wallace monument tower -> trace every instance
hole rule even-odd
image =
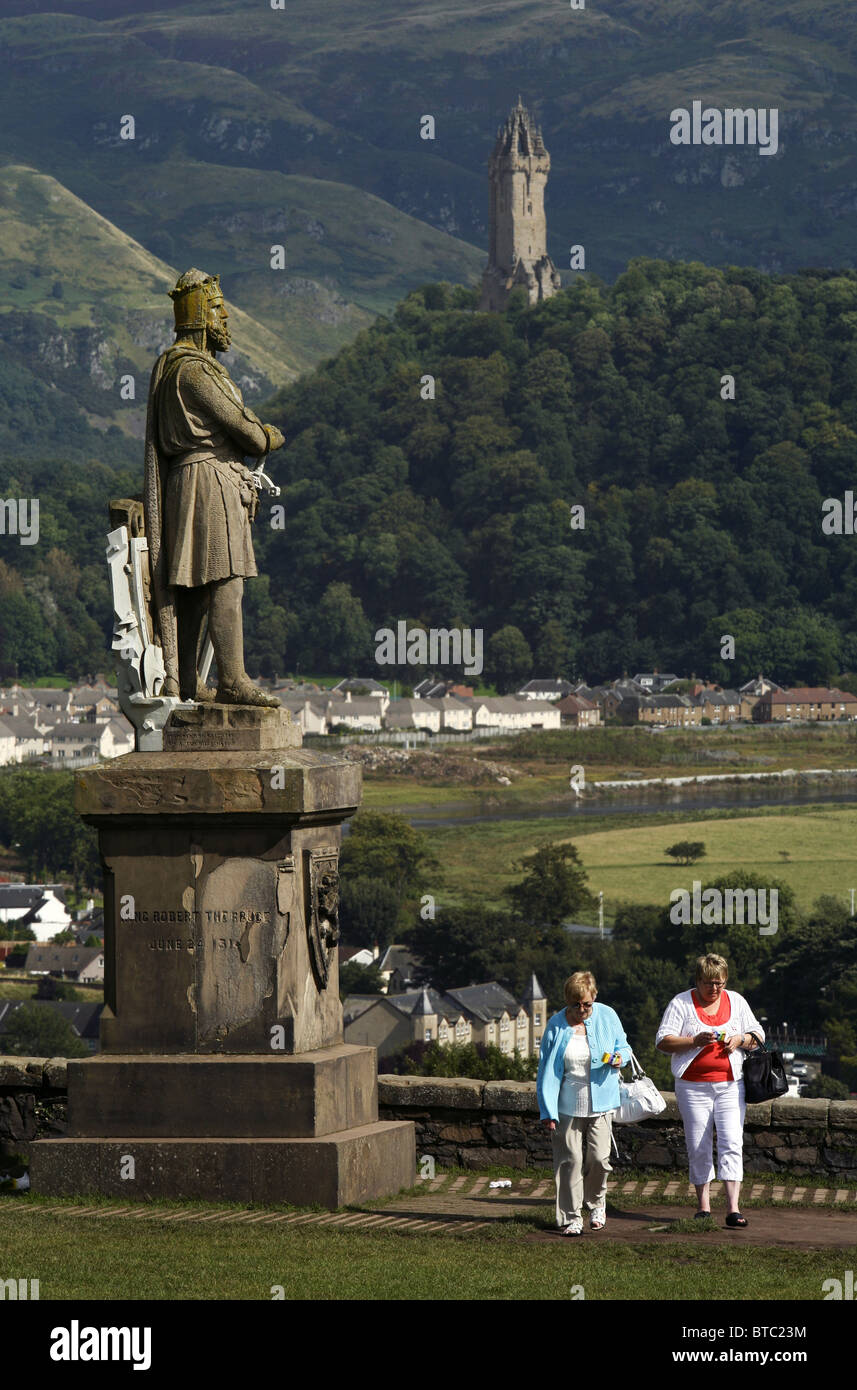
[[[415,1140],[411,1122],[378,1121],[376,1050],[344,1043],[338,983],[339,853],[343,823],[361,803],[361,769],[338,756],[303,749],[299,729],[278,701],[252,684],[244,667],[242,607],[244,581],[257,573],[251,535],[261,491],[278,492],[264,472],[268,453],[282,446],[284,436],[250,411],[217,354],[229,348],[228,318],[218,278],[191,269],[172,290],[176,340],[156,361],[149,394],[143,492],[111,503],[107,555],[112,587],[120,704],[136,730],[136,752],[77,773],[75,808],[98,832],[104,878],[105,994],[99,1055],[68,1062],[68,1135],[33,1143],[31,1185],[39,1193],[319,1204],[332,1208],[396,1192],[415,1181]],[[217,664],[217,688],[206,682],[212,660]]]
[[[502,311],[506,307],[511,290],[520,285],[526,287],[529,304],[550,298],[561,289],[561,278],[547,252],[544,194],[551,162],[541,132],[519,98],[503,126],[498,129],[496,142],[489,162],[490,196],[490,230],[489,263],[483,275],[479,309],[483,311]]]

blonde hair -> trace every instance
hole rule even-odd
[[[712,980],[722,975],[724,985],[728,979],[728,965],[725,959],[719,955],[711,953],[698,958],[696,965],[696,982]]]
[[[588,971],[577,971],[570,976],[565,983],[564,992],[566,1004],[570,1005],[574,1002],[579,1002],[584,993],[590,992],[594,999],[597,995],[597,988],[595,979],[592,973]]]

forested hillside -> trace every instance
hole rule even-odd
[[[504,316],[472,314],[470,293],[432,285],[408,297],[389,322],[378,323],[318,372],[281,392],[271,409],[290,442],[277,459],[278,477],[285,482],[285,530],[263,529],[264,564],[274,597],[294,614],[293,654],[316,665],[338,648],[347,664],[360,665],[372,648],[368,631],[401,617],[443,627],[456,620],[485,629],[486,642],[507,624],[520,629],[541,674],[580,673],[592,679],[651,666],[734,678],[764,668],[793,681],[820,680],[855,663],[853,616],[857,591],[854,537],[823,535],[821,503],[854,485],[857,446],[857,275],[816,272],[787,277],[640,260],[611,286],[582,282],[533,310],[517,307]],[[723,633],[736,637],[736,662],[718,661]],[[436,399],[423,401],[420,384],[426,373],[436,377]],[[571,529],[572,506],[585,506],[585,529]],[[734,375],[735,400],[722,400],[721,378]]]
[[[857,273],[809,272],[792,276],[639,260],[611,288],[590,278],[532,309],[515,304],[506,315],[477,314],[471,290],[432,284],[414,293],[319,369],[279,393],[262,411],[285,431],[288,445],[271,459],[271,471],[283,486],[284,517],[263,504],[254,534],[261,579],[247,584],[249,663],[269,671],[373,668],[374,631],[403,619],[441,628],[457,622],[485,629],[488,677],[504,643],[530,651],[534,673],[599,678],[654,666],[735,680],[763,669],[788,681],[817,682],[857,665],[855,537],[822,533],[822,501],[852,489],[857,473]],[[110,479],[105,468],[69,468],[36,455],[20,476],[20,495],[42,497],[42,541],[27,548],[6,537],[0,581],[0,650],[28,675],[100,665],[109,628],[103,542]],[[720,638],[736,637],[736,661],[720,662]],[[586,525],[572,530],[572,508],[583,505]],[[721,398],[726,375],[734,376],[735,400]]]

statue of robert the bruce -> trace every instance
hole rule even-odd
[[[218,278],[192,268],[181,276],[170,295],[174,306],[176,341],[155,363],[149,390],[146,438],[144,504],[155,612],[166,672],[163,694],[204,702],[279,707],[279,702],[253,685],[244,668],[242,609],[244,578],[258,574],[249,527],[258,507],[258,495],[243,456],[260,458],[283,445],[284,437],[275,426],[264,424],[243,402],[242,394],[215,355],[230,348],[227,313]],[[199,679],[198,668],[203,624],[206,614],[219,677],[216,694]]]

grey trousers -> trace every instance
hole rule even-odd
[[[588,1116],[560,1116],[557,1128],[552,1134],[553,1163],[556,1185],[556,1225],[561,1228],[582,1215],[583,1203],[590,1211],[605,1200],[608,1173],[612,1171],[610,1160],[612,1125],[612,1112]]]

